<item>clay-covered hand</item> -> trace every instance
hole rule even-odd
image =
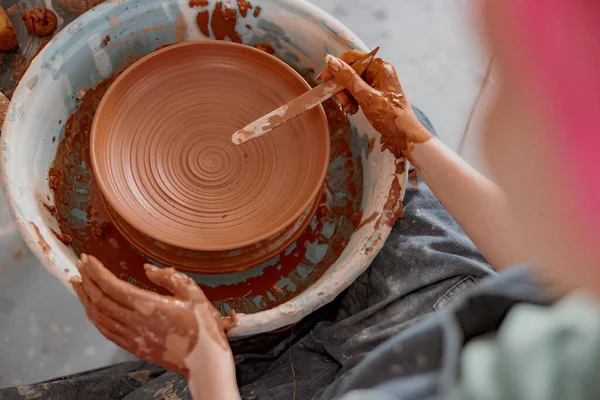
[[[85,308],[88,317],[105,337],[137,356],[189,377],[189,370],[185,360],[193,350],[197,353],[196,348],[209,349],[216,346],[230,353],[230,349],[225,333],[235,325],[234,316],[222,317],[191,278],[170,268],[162,269],[149,265],[145,266],[147,276],[153,282],[168,289],[174,296],[165,296],[138,288],[129,283],[119,279],[104,267],[102,263],[94,257],[82,255],[78,267],[82,278],[73,278],[71,282],[75,291]]]
[[[319,79],[326,80],[334,78],[347,89],[336,95],[336,99],[348,114],[355,114],[360,106],[368,120],[381,135],[382,147],[388,149],[398,157],[404,155],[409,157],[410,144],[425,142],[434,136],[419,122],[406,97],[394,67],[385,61],[379,58],[374,59],[361,78],[349,65],[365,57],[367,53],[354,50],[343,54],[339,59],[327,54],[326,59],[328,67],[319,75]]]

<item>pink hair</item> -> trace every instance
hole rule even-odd
[[[600,0],[489,0],[496,3],[501,14],[511,21],[506,21],[503,47],[502,51],[509,57],[509,66],[528,90],[536,94],[536,104],[550,120],[554,128],[547,138],[557,143],[563,163],[557,163],[557,168],[566,168],[569,178],[565,188],[569,196],[570,208],[576,212],[576,222],[596,244],[600,244],[600,82]]]

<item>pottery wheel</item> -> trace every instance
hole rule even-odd
[[[197,251],[225,251],[255,244],[272,236],[297,221],[315,200],[323,185],[329,159],[329,141],[327,120],[322,108],[317,107],[269,134],[241,146],[234,146],[230,139],[233,132],[310,89],[309,85],[289,66],[268,54],[246,46],[225,42],[206,41],[184,43],[166,48],[143,58],[123,73],[113,84],[103,99],[94,118],[90,146],[94,173],[105,201],[128,224],[143,235],[170,246]]]

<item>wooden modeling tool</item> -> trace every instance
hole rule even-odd
[[[232,142],[236,145],[240,145],[265,134],[300,115],[325,101],[345,89],[336,79],[333,78],[327,81],[268,114],[256,120],[232,135]],[[352,64],[352,68],[360,75],[364,73],[379,50],[379,46],[363,58]]]

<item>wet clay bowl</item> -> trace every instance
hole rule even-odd
[[[270,54],[245,45],[222,41],[196,41],[169,46],[142,58],[120,75],[105,94],[94,117],[90,139],[90,154],[95,177],[113,221],[123,234],[138,250],[162,264],[194,272],[217,273],[240,271],[252,267],[277,254],[296,239],[316,211],[315,200],[320,194],[328,167],[330,144],[328,123],[322,107],[316,107],[266,136],[238,147],[231,143],[231,133],[309,90],[310,86],[296,71]],[[194,258],[213,261],[213,265],[193,265]],[[226,251],[237,250],[228,258]],[[195,255],[193,251],[207,253]]]
[[[76,276],[77,242],[66,247],[52,232],[60,228],[56,218],[44,207],[44,203],[57,204],[48,179],[49,171],[65,133],[65,124],[83,100],[78,97],[136,60],[153,52],[162,45],[194,40],[239,38],[219,25],[199,27],[196,21],[214,17],[217,1],[209,0],[207,7],[190,7],[189,0],[122,0],[102,3],[79,18],[58,34],[33,62],[14,94],[2,132],[0,151],[2,182],[8,203],[22,236],[47,270],[69,287],[69,278]],[[236,328],[230,332],[230,337],[241,337],[274,330],[294,323],[331,301],[363,273],[382,247],[391,230],[382,218],[399,209],[407,180],[403,162],[396,163],[391,153],[381,150],[379,137],[361,113],[348,121],[333,109],[326,108],[332,139],[331,156],[323,195],[331,207],[347,204],[354,208],[355,225],[347,223],[350,216],[331,216],[325,221],[318,237],[302,237],[280,254],[247,271],[230,274],[206,274],[190,273],[218,309],[224,312],[232,308],[241,310]],[[268,44],[276,56],[298,71],[310,82],[324,66],[323,53],[339,55],[351,49],[368,50],[364,43],[338,21],[305,0],[250,0],[253,6],[244,17],[231,0],[231,9],[236,10],[235,31],[242,43],[251,46]],[[115,273],[133,283],[144,275],[138,264]],[[304,245],[306,252],[303,262],[296,268],[287,271],[282,262],[294,258]],[[75,208],[66,217],[84,223],[87,216],[84,210]],[[348,132],[347,147],[340,148],[335,141]],[[90,190],[83,179],[77,195],[86,196]],[[309,230],[320,224],[319,210],[308,226]],[[330,249],[336,249],[342,250],[339,257],[328,258]],[[89,175],[91,167],[84,158],[81,168]],[[338,241],[341,231],[346,227],[351,233]],[[256,288],[266,282],[276,282],[258,292]],[[354,173],[346,167],[353,165]]]

